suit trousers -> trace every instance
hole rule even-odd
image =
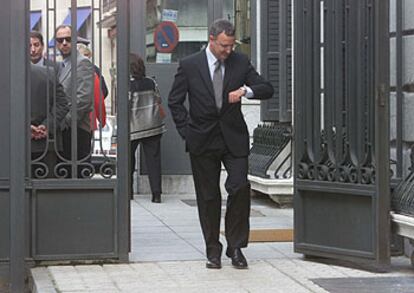
[[[200,155],[190,154],[191,163],[195,187],[200,222],[206,246],[206,250],[207,258],[216,257],[221,257],[222,245],[219,240],[221,212],[221,200],[220,183],[221,163],[223,163],[228,175],[225,184],[225,188],[228,193],[225,218],[225,235],[228,247],[239,248],[246,247],[248,243],[249,231],[250,203],[250,186],[247,179],[248,165],[248,157],[235,157],[229,152],[223,142],[220,148],[206,152]]]
[[[140,143],[142,144],[145,158],[146,165],[148,172],[149,181],[152,194],[162,194],[161,181],[161,157],[160,144],[162,134],[149,137],[131,141],[131,159],[130,180],[131,184],[130,188],[131,196],[133,192],[133,175],[135,170],[136,160],[136,152],[137,148]]]

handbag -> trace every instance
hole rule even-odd
[[[130,95],[130,133],[131,139],[138,139],[155,135],[165,132],[165,127],[163,119],[166,114],[161,104],[161,98],[159,90],[154,80],[155,85],[154,89],[132,92]]]

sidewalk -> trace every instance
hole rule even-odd
[[[302,255],[293,253],[293,242],[258,242],[250,243],[248,248],[243,250],[249,262],[249,270],[237,270],[232,267],[229,260],[223,255],[223,268],[219,270],[210,270],[205,268],[204,245],[199,224],[194,195],[163,195],[163,204],[150,203],[150,195],[137,195],[132,203],[132,251],[130,255],[130,264],[87,265],[39,267],[32,269],[34,292],[44,293],[55,292],[178,292],[262,292],[404,292],[414,292],[414,270],[406,257],[393,258],[393,264],[391,273],[381,274],[329,264],[304,260]],[[252,201],[251,230],[264,229],[288,229],[293,227],[293,209],[278,209],[274,203],[265,197],[254,197]],[[221,242],[225,245],[224,237]]]

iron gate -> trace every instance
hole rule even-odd
[[[295,0],[295,121],[295,194],[294,198],[295,212],[295,251],[305,254],[374,263],[378,266],[388,265],[390,256],[389,243],[390,168],[389,163],[389,108],[388,104],[389,84],[389,2],[380,0]]]
[[[128,113],[129,53],[129,1],[72,0],[62,1],[11,0],[2,2],[0,18],[2,36],[11,41],[1,47],[3,71],[1,81],[1,119],[7,130],[0,148],[1,159],[4,163],[0,177],[0,286],[0,291],[5,280],[9,280],[11,292],[23,292],[28,267],[39,261],[50,260],[102,260],[127,261],[129,250],[129,158],[129,117]],[[117,9],[117,18],[114,24],[118,32],[113,40],[117,53],[113,60],[116,65],[113,69],[116,85],[113,91],[113,110],[123,114],[116,117],[117,130],[113,137],[113,143],[117,143],[117,156],[111,158],[103,150],[102,124],[91,135],[91,151],[84,157],[78,157],[79,100],[76,87],[87,78],[79,79],[76,48],[82,34],[86,34],[90,41],[89,48],[95,55],[90,62],[103,69],[102,39],[103,33],[101,23],[104,19],[104,10],[109,8]],[[74,86],[64,90],[72,117],[70,121],[71,131],[71,156],[63,155],[60,141],[61,121],[57,121],[56,114],[57,96],[56,91],[60,82],[58,72],[62,63],[56,63],[59,53],[55,46],[55,28],[62,23],[72,25],[72,33],[66,40],[72,47],[70,80]],[[41,110],[44,114],[45,136],[42,140],[42,149],[33,156],[34,144],[31,128],[34,124],[33,119],[34,94],[35,76],[39,72],[46,72],[47,76],[41,84],[48,90],[42,101],[46,108]],[[40,29],[44,38],[46,63],[39,65],[43,69],[34,71],[28,56],[29,30]],[[101,105],[104,100],[96,86],[90,98],[91,110],[87,117],[94,121],[91,115],[94,103]],[[93,163],[94,142],[96,152],[104,154],[98,168]],[[95,110],[96,117],[102,117],[102,110]],[[95,73],[92,77],[102,82],[102,77]],[[36,4],[40,11],[32,11]]]

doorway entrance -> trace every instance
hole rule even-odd
[[[142,56],[146,63],[147,75],[152,77],[157,81],[163,100],[164,107],[167,108],[167,99],[180,59],[204,49],[208,42],[208,26],[215,18],[227,18],[236,25],[237,49],[250,55],[251,50],[250,33],[251,14],[250,9],[250,0],[227,0],[223,1],[211,0],[199,0],[195,1],[187,0],[174,1],[164,0],[160,1],[152,0],[146,1],[134,1],[140,3],[131,3],[131,29],[131,47],[131,51],[137,53]],[[189,158],[185,151],[184,142],[175,130],[175,126],[170,116],[166,117],[167,132],[163,136],[161,145],[162,169],[163,175],[187,175],[191,174]],[[141,174],[146,174],[145,165],[141,162],[139,169]]]

